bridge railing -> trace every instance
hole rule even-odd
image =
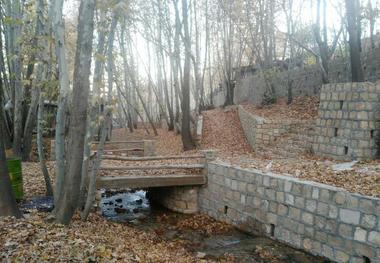
[[[153,156],[156,154],[155,145],[155,141],[153,140],[137,140],[133,141],[109,141],[105,143],[104,155],[105,154],[112,154],[122,156],[124,155],[129,156]],[[117,148],[113,149],[107,149],[108,147],[106,146],[113,146],[117,144]],[[100,142],[96,141],[92,143],[94,146],[98,144]],[[120,148],[123,147],[125,148]]]

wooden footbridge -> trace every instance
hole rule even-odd
[[[207,178],[204,170],[208,160],[215,158],[215,151],[202,151],[201,154],[178,156],[128,156],[122,155],[124,149],[108,150],[102,158],[102,164],[99,169],[99,174],[96,179],[96,189],[142,189],[158,187],[183,186],[193,186],[206,184]],[[126,147],[127,151],[136,149],[132,147]],[[155,148],[149,141],[149,149]],[[119,144],[122,142],[110,142],[109,144]],[[153,155],[152,151],[149,151],[149,155]],[[186,162],[183,164],[178,164],[178,162]],[[136,145],[137,141],[130,144]],[[155,163],[160,162],[160,164]]]

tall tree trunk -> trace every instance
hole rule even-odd
[[[63,0],[53,0],[49,12],[49,18],[52,23],[52,27],[54,34],[55,41],[56,55],[58,61],[59,81],[59,88],[58,106],[56,120],[55,145],[56,171],[56,179],[54,200],[56,207],[60,199],[66,171],[65,146],[66,115],[67,111],[67,104],[70,86],[69,81],[69,74],[66,54],[65,35],[64,22],[62,18]]]
[[[18,157],[22,157],[22,146],[23,124],[23,112],[24,90],[22,78],[22,55],[21,50],[22,24],[18,22],[22,20],[22,5],[20,0],[14,0],[12,3],[12,18],[14,22],[12,26],[13,28],[13,52],[12,56],[13,70],[12,74],[14,78],[14,108],[13,133],[13,150],[14,154]]]
[[[111,26],[108,38],[107,57],[107,67],[108,89],[108,102],[111,103],[112,98],[113,86],[113,82],[114,75],[113,77],[114,60],[113,55],[114,47],[113,49],[115,34],[115,32],[118,21],[118,18],[115,12],[112,16]],[[107,136],[107,140],[111,140],[112,130],[112,113],[111,111],[111,116],[108,120],[107,118],[108,122],[106,125],[108,125],[107,132],[108,132]]]
[[[37,144],[40,167],[42,171],[45,183],[46,189],[46,196],[53,196],[53,190],[49,173],[47,168],[43,144],[43,132],[44,112],[44,98],[43,93],[40,93],[39,100],[38,112],[37,133]]]
[[[35,86],[39,85],[41,80],[41,75],[37,72],[36,80],[32,83],[30,79],[32,74],[34,70],[34,60],[38,58],[40,63],[46,63],[42,61],[46,57],[43,55],[47,53],[47,41],[43,39],[48,37],[46,33],[50,31],[45,30],[45,27],[51,27],[48,25],[44,25],[45,21],[44,15],[45,9],[45,5],[43,0],[38,0],[36,4],[36,11],[37,17],[35,33],[35,37],[32,43],[39,48],[38,54],[34,53],[32,54],[31,61],[28,66],[28,70],[26,79],[30,81],[29,89],[32,89],[31,94],[31,101],[27,115],[23,135],[23,161],[29,160],[30,153],[32,146],[32,140],[33,136],[31,136],[36,124],[36,117],[37,113],[38,101],[40,94],[40,89]]]
[[[190,118],[190,64],[191,46],[189,29],[188,20],[188,5],[187,0],[182,0],[182,10],[183,20],[184,38],[185,54],[184,71],[182,89],[182,122],[181,135],[184,148],[185,151],[194,149],[195,145],[191,135]]]
[[[75,59],[75,66],[73,86],[73,95],[72,112],[70,121],[69,138],[69,148],[70,156],[68,156],[68,167],[67,174],[65,178],[60,201],[57,205],[56,214],[56,218],[57,222],[65,224],[69,223],[78,205],[80,193],[81,173],[84,151],[84,144],[86,132],[86,125],[89,90],[90,85],[89,81],[91,65],[92,49],[94,22],[94,18],[95,0],[81,0],[79,11],[77,47]]]
[[[14,216],[18,218],[22,217],[22,215],[18,209],[12,188],[10,179],[7,168],[6,158],[4,144],[4,138],[5,138],[3,134],[5,130],[3,126],[3,116],[4,115],[0,114],[0,216]],[[3,102],[2,100],[3,96],[3,91],[4,90],[0,89],[0,107],[3,108]]]
[[[360,36],[360,20],[359,15],[360,5],[358,0],[346,0],[346,13],[349,36],[350,55],[351,67],[352,82],[364,82],[364,75],[362,67],[360,53],[361,49]]]

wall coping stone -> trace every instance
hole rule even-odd
[[[221,165],[227,168],[234,169],[238,171],[254,173],[261,176],[267,176],[274,179],[280,179],[285,180],[290,182],[299,183],[313,187],[317,187],[332,191],[339,192],[343,192],[359,198],[363,198],[370,199],[377,202],[380,202],[380,198],[364,195],[357,193],[347,191],[346,189],[334,186],[313,181],[306,180],[302,180],[293,176],[285,174],[281,174],[270,172],[266,172],[258,169],[252,168],[244,168],[239,166],[224,162],[218,159],[217,161],[210,162],[209,165]]]

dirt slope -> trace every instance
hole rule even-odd
[[[246,139],[238,117],[237,111],[234,107],[227,110],[217,109],[203,112],[204,120],[203,132],[201,144],[201,149],[216,149],[220,150],[220,153],[230,155],[247,154],[251,152],[250,147]]]

